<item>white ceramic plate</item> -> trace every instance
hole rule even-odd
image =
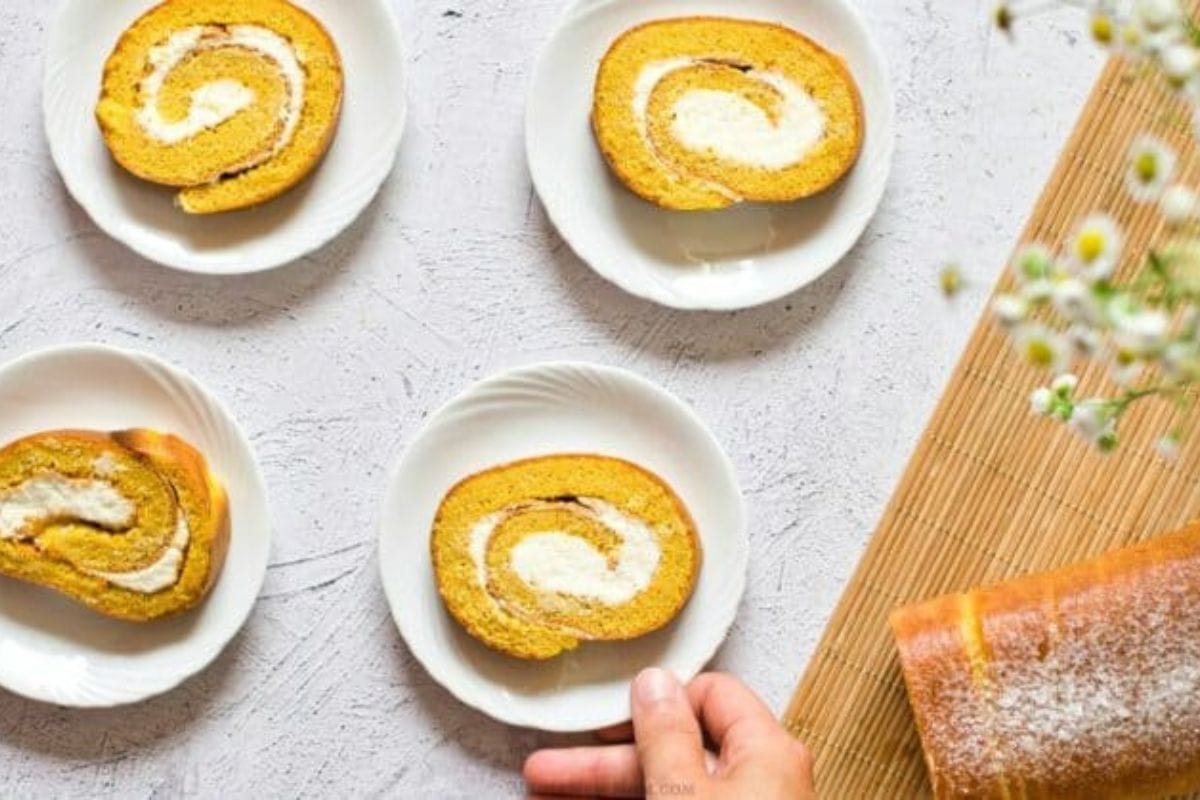
[[[726,0],[582,0],[573,7],[543,53],[535,71],[526,113],[527,158],[534,183],[551,220],[574,251],[600,274],[635,295],[676,308],[721,310],[747,307],[777,299],[813,281],[839,261],[859,238],[882,198],[890,168],[894,139],[893,99],[883,57],[850,0],[743,0],[733,5]],[[858,83],[864,105],[866,134],[860,160],[842,183],[816,197],[785,205],[745,204],[717,212],[675,212],[658,208],[629,192],[610,173],[594,141],[589,122],[595,76],[602,56],[622,32],[648,20],[693,15],[733,16],[776,22],[801,31],[844,58]]]
[[[195,611],[162,621],[137,624],[107,619],[47,589],[0,577],[0,686],[30,698],[76,707],[105,707],[135,702],[166,691],[207,666],[242,627],[259,593],[268,563],[270,532],[265,488],[249,444],[225,408],[190,376],[153,357],[99,345],[57,347],[23,357],[0,368],[0,444],[40,431],[65,428],[108,430],[145,427],[181,435],[205,454],[210,468],[228,490],[232,527],[228,557],[220,578],[206,601]]]
[[[373,198],[394,164],[405,121],[404,61],[399,27],[385,0],[294,0],[321,21],[337,43],[345,69],[345,89],[341,123],[327,156],[308,179],[282,197],[254,209],[202,217],[188,216],[174,207],[174,191],[136,179],[113,162],[103,142],[94,117],[104,63],[122,31],[159,0],[64,0],[50,35],[43,86],[44,122],[52,156],[71,194],[101,229],[152,261],[187,271],[212,274],[233,274],[260,271],[288,263],[320,247],[349,225]]]
[[[462,701],[500,720],[516,725],[556,731],[587,731],[629,719],[628,684],[642,667],[661,664],[688,680],[712,657],[732,623],[745,586],[748,552],[743,504],[733,469],[711,433],[686,405],[644,379],[619,369],[559,362],[518,369],[481,382],[438,412],[410,447],[392,475],[382,514],[380,553],[383,584],[397,625],[411,650],[434,678]],[[702,542],[705,558],[694,595],[680,616],[667,628],[630,642],[590,643],[547,662],[528,662],[494,652],[467,635],[446,612],[436,589],[429,551],[430,530],[439,503],[449,489],[465,476],[517,459],[564,452],[585,452],[621,457],[644,466],[667,480],[693,514]]]

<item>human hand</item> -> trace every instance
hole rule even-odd
[[[670,673],[660,669],[646,669],[636,677],[631,691],[632,725],[602,732],[601,737],[615,744],[537,751],[526,760],[523,777],[534,796],[642,797],[655,798],[754,798],[758,800],[813,800],[811,758],[806,747],[787,733],[756,694],[732,676],[716,673],[701,674],[685,687]],[[704,749],[706,738],[719,753],[715,756]]]

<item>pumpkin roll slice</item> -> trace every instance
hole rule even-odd
[[[37,434],[0,448],[0,573],[54,589],[103,614],[120,619],[144,621],[183,611],[198,604],[215,582],[224,560],[229,536],[228,506],[224,490],[209,472],[202,456],[179,438],[151,431],[136,430],[109,434],[83,431],[60,431]]]
[[[498,467],[463,480],[448,493],[437,514],[431,543],[437,585],[450,613],[470,634],[492,648],[525,659],[549,659],[587,640],[624,640],[647,634],[668,624],[682,609],[693,592],[701,561],[701,548],[692,518],[672,490],[660,478],[626,461],[598,456],[566,455],[538,458]]]
[[[314,168],[328,148],[338,121],[342,95],[342,67],[335,44],[320,24],[309,14],[283,0],[169,0],[145,13],[123,34],[106,63],[97,117],[105,142],[116,161],[133,174],[148,181],[178,188],[177,204],[188,213],[212,213],[242,208],[268,201],[293,187]]]
[[[692,17],[653,21],[634,28],[619,37],[602,60],[596,80],[592,118],[595,137],[611,169],[628,188],[645,199],[666,208],[681,210],[719,209],[741,201],[786,202],[816,194],[838,181],[856,162],[863,138],[863,117],[857,87],[842,60],[798,32],[776,24],[715,17]]]

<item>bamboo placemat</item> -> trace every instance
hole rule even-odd
[[[985,311],[786,712],[785,723],[814,750],[818,795],[824,799],[928,797],[930,790],[887,623],[889,610],[913,601],[1075,561],[1170,530],[1200,514],[1200,449],[1193,434],[1177,462],[1164,462],[1155,455],[1152,442],[1172,425],[1172,409],[1154,400],[1122,421],[1120,451],[1104,457],[1062,426],[1030,414],[1027,393],[1048,379],[1023,365]],[[1125,226],[1127,253],[1141,254],[1162,223],[1153,205],[1137,206],[1128,197],[1123,184],[1124,156],[1139,132],[1152,131],[1183,151],[1182,164],[1192,164],[1192,145],[1184,113],[1155,75],[1138,73],[1117,58],[1105,67],[1022,237],[1059,245],[1083,215],[1105,209]],[[1096,368],[1083,375],[1082,390],[1094,389],[1103,377]],[[1194,187],[1198,178],[1193,167],[1182,176]],[[1010,287],[1007,273],[997,289]]]

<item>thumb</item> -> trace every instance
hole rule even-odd
[[[651,667],[641,672],[634,681],[632,691],[632,714],[636,745],[644,776],[647,797],[694,794],[706,776],[703,742],[699,724],[683,687],[671,672]]]

